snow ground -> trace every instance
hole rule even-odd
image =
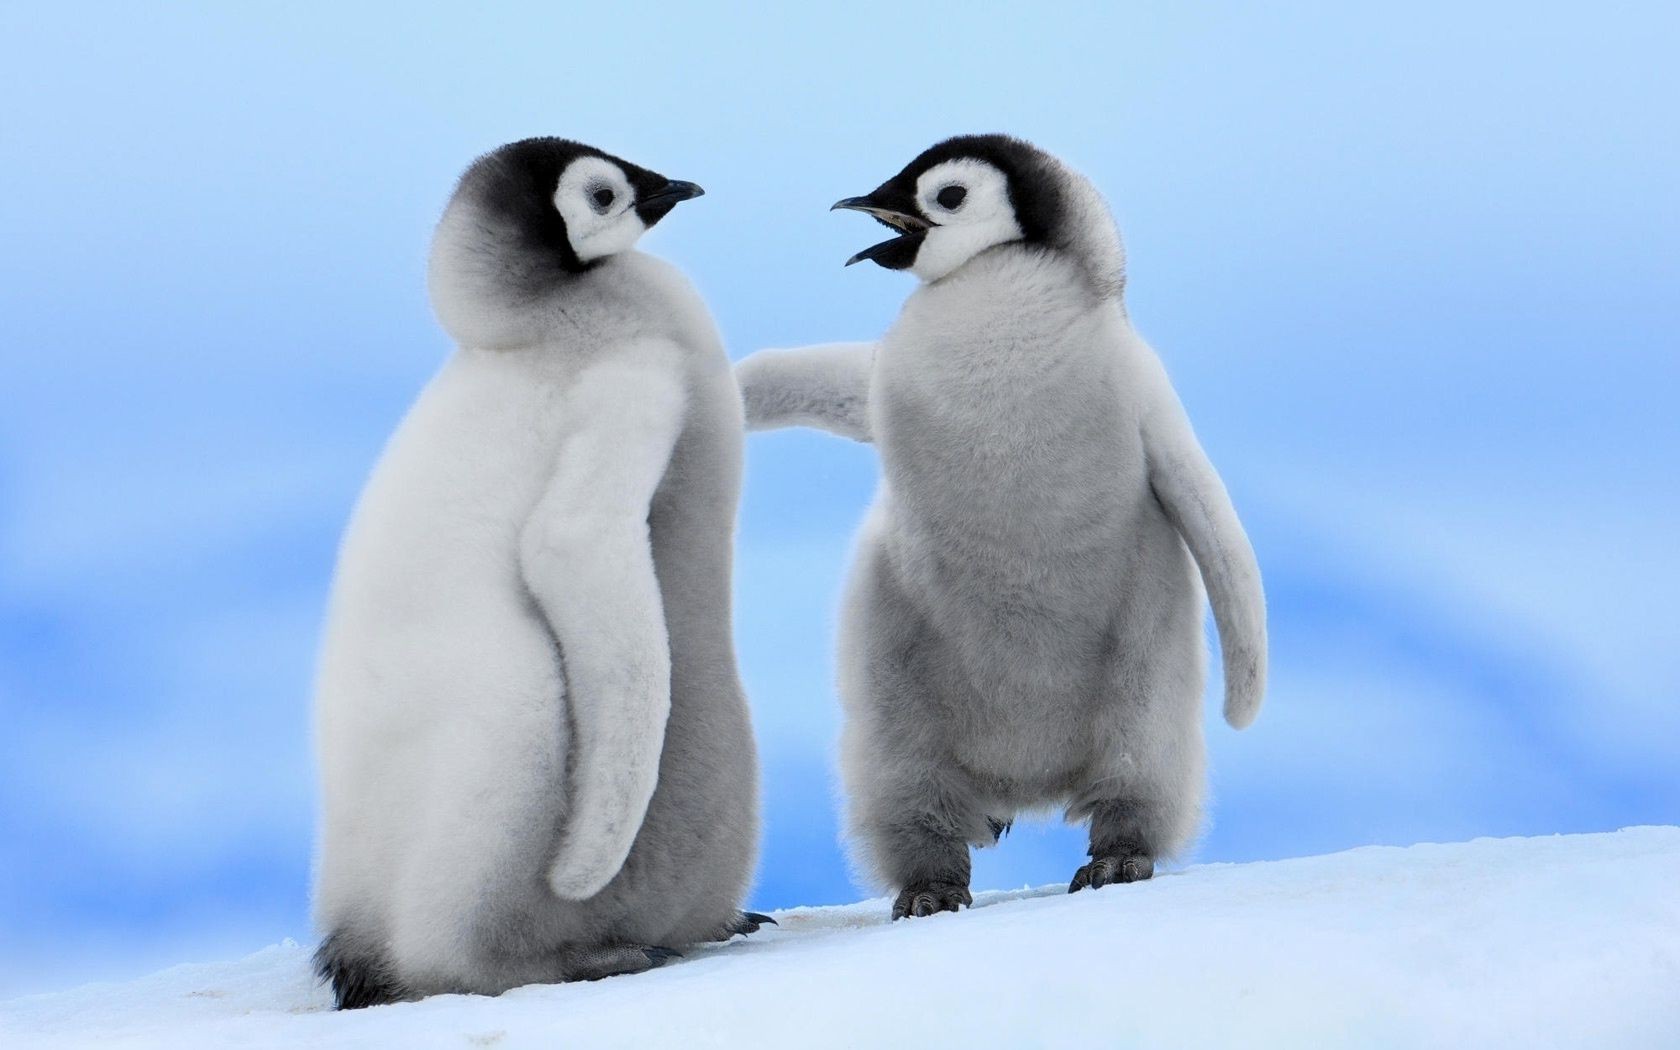
[[[337,1014],[309,975],[309,949],[288,941],[235,962],[179,966],[130,983],[97,985],[0,1003],[0,1047],[556,1047],[1251,1046],[1680,1047],[1680,827],[1643,827],[1602,834],[1363,849],[1293,861],[1190,867],[1143,883],[1068,896],[1061,887],[980,894],[969,912],[889,924],[886,900],[777,912],[780,928],[699,951],[658,971],[589,984],[526,987],[496,998],[443,996],[415,1003]]]

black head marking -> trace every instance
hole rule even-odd
[[[959,135],[934,145],[918,156],[888,183],[914,202],[917,180],[929,170],[949,161],[963,159],[979,160],[996,168],[1004,174],[1011,206],[1027,243],[1042,243],[1048,240],[1059,219],[1062,207],[1060,185],[1051,160],[1039,149],[1023,140],[1003,134]],[[942,189],[940,203],[947,207],[955,207],[944,199]]]
[[[1025,243],[1048,243],[1060,222],[1064,206],[1060,180],[1054,161],[1028,142],[1002,134],[956,136],[928,148],[869,195],[844,200],[834,206],[865,211],[901,235],[857,254],[848,263],[868,259],[888,269],[906,269],[913,265],[928,228],[937,224],[937,218],[926,214],[916,194],[918,180],[929,170],[952,160],[975,159],[996,168],[1004,175],[1010,205]],[[963,186],[942,187],[936,198],[942,207],[955,209],[968,195]]]
[[[471,194],[497,226],[491,232],[521,254],[520,265],[534,278],[546,270],[552,275],[586,272],[595,263],[580,261],[567,235],[566,223],[553,201],[561,175],[572,162],[583,157],[599,157],[621,168],[638,200],[637,213],[649,227],[658,221],[684,196],[669,194],[668,187],[691,185],[675,183],[661,175],[582,143],[555,137],[535,137],[507,144],[477,159],[462,177],[457,194]]]

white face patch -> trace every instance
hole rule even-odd
[[[964,158],[945,162],[927,171],[917,180],[916,197],[918,207],[931,223],[911,270],[925,281],[936,281],[988,248],[1023,237],[1009,198],[1005,173],[983,161]]]
[[[571,162],[562,173],[554,197],[554,204],[564,220],[571,245],[580,260],[586,262],[627,250],[646,232],[647,227],[634,211],[635,195],[621,168],[604,158],[587,156]]]

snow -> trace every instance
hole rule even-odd
[[[1142,883],[1068,895],[1062,887],[978,894],[969,912],[889,924],[886,900],[776,912],[781,925],[748,939],[700,949],[659,971],[589,984],[526,987],[496,998],[443,996],[408,1004],[335,1014],[309,974],[309,948],[288,941],[235,962],[179,966],[130,983],[97,985],[0,1003],[0,1047],[370,1047],[566,1047],[1149,1046],[1680,1046],[1680,827],[1642,827],[1602,834],[1363,849],[1288,861],[1192,866]]]

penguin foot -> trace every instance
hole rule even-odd
[[[945,911],[954,912],[972,903],[972,897],[967,886],[948,882],[930,882],[914,883],[900,892],[893,907],[892,916],[893,921],[907,917],[921,917]]]
[[[1013,819],[1002,820],[992,817],[987,817],[986,822],[992,835],[992,844],[995,845],[1012,829]]]
[[[727,940],[736,935],[748,935],[758,932],[763,925],[779,925],[775,919],[766,914],[744,911],[737,914],[724,928],[718,940]]]
[[[561,957],[565,981],[592,981],[610,977],[644,972],[664,965],[682,957],[681,953],[668,947],[638,944],[617,944],[568,951]]]
[[[1153,859],[1141,854],[1123,854],[1094,858],[1077,870],[1069,886],[1069,894],[1088,887],[1098,888],[1111,883],[1128,883],[1150,879],[1153,874]]]
[[[657,968],[673,960],[682,958],[682,953],[670,948],[658,946],[645,946],[640,949],[650,964],[649,968]]]

